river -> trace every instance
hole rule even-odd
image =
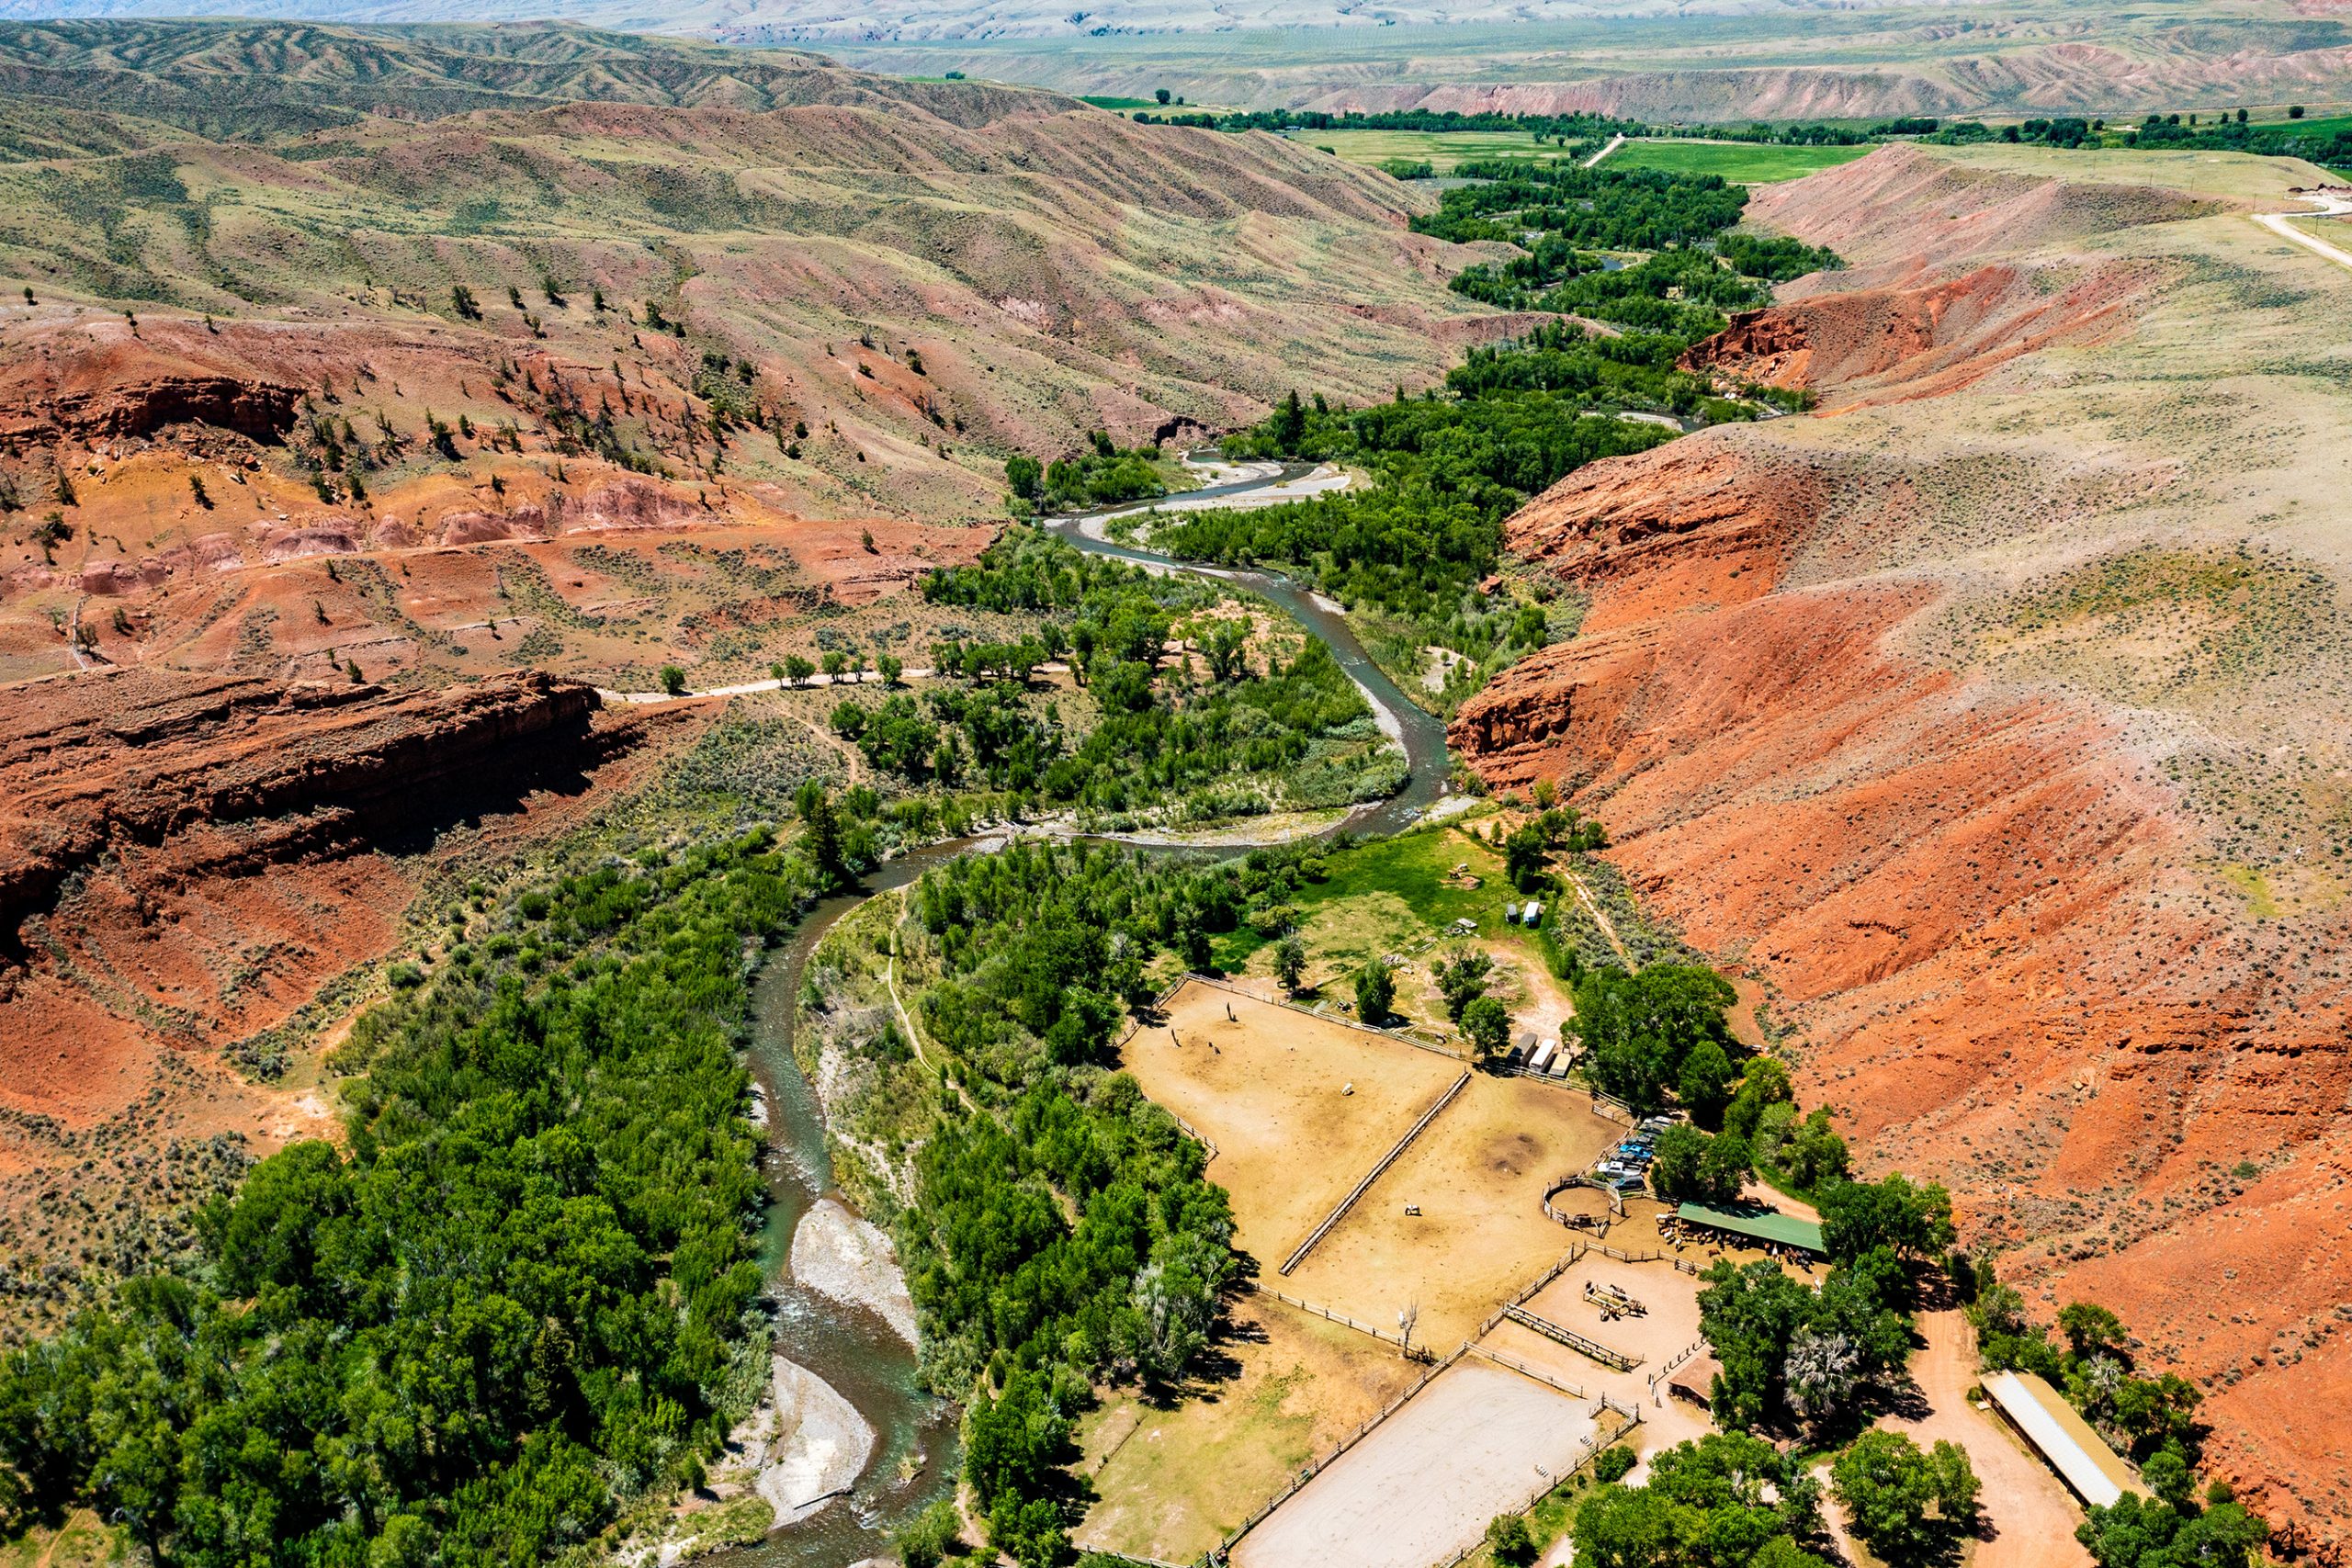
[[[793,1235],[808,1210],[823,1196],[839,1198],[826,1150],[821,1108],[791,1054],[797,997],[808,958],[830,927],[868,897],[910,884],[933,865],[1001,840],[979,838],[931,845],[893,860],[869,876],[860,890],[823,901],[799,924],[784,951],[767,964],[755,987],[751,1066],[769,1107],[765,1170],[770,1199],[761,1252],[776,1313],[775,1350],[823,1380],[850,1402],[876,1431],[874,1452],[852,1495],[752,1545],[702,1560],[730,1568],[842,1568],[868,1558],[889,1557],[889,1529],[954,1488],[957,1462],[956,1410],[919,1388],[914,1352],[878,1316],[817,1293],[793,1279],[789,1262]],[[1396,795],[1359,807],[1323,832],[1396,833],[1423,817],[1448,791],[1444,723],[1410,701],[1364,651],[1340,608],[1277,573],[1201,567],[1097,536],[1102,513],[1053,520],[1046,526],[1077,548],[1148,566],[1208,577],[1263,596],[1326,643],[1405,750],[1409,777]],[[1286,464],[1281,472],[1188,492],[1195,501],[1241,496],[1300,477],[1306,466]],[[1226,844],[1212,851],[1164,849],[1157,852],[1238,854],[1247,846]]]

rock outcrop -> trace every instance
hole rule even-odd
[[[198,826],[278,821],[298,837],[316,839],[322,815],[390,823],[434,815],[439,795],[478,790],[484,773],[526,782],[536,752],[572,751],[572,765],[585,759],[596,698],[590,687],[530,672],[435,693],[397,694],[368,686],[288,685],[247,679],[129,671],[108,678],[43,682],[0,693],[0,931],[13,932],[28,916],[46,908],[67,880],[124,844],[155,847]]]

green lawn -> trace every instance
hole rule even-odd
[[[1613,153],[1602,167],[1656,169],[1679,174],[1715,174],[1735,184],[1760,184],[1796,178],[1858,159],[1874,150],[1871,146],[1803,146],[1754,143],[1721,143],[1690,141],[1635,141]]]
[[[1568,155],[1558,141],[1537,142],[1532,133],[1511,131],[1300,130],[1283,133],[1293,140],[1326,149],[1351,162],[1374,166],[1392,160],[1428,161],[1442,177],[1464,161],[1498,157],[1560,158]],[[1612,154],[1603,167],[1652,168],[1691,173],[1713,173],[1738,183],[1764,183],[1797,177],[1865,155],[1871,147],[1816,147],[1675,141],[1634,141]]]
[[[1295,897],[1302,927],[1312,927],[1320,940],[1309,942],[1311,966],[1335,961],[1360,962],[1378,947],[1442,931],[1459,917],[1476,919],[1481,935],[1536,952],[1536,933],[1521,927],[1505,927],[1500,920],[1500,904],[1519,898],[1504,881],[1501,855],[1450,829],[1430,826],[1328,855],[1326,880],[1304,886]],[[1245,928],[1219,937],[1213,951],[1216,964],[1228,971],[1238,971],[1267,941]],[[1442,880],[1455,864],[1465,861],[1485,884],[1476,890],[1448,887]]]
[[[1158,109],[1161,107],[1156,100],[1118,96],[1083,96],[1081,101],[1097,107],[1114,111]],[[1170,112],[1179,112],[1171,104]]]

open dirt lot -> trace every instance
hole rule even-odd
[[[1149,1098],[1182,1117],[1217,1145],[1208,1175],[1233,1194],[1238,1244],[1272,1269],[1463,1071],[1464,1064],[1378,1035],[1199,983],[1187,983],[1171,998],[1165,1024],[1138,1031],[1124,1050],[1124,1064]],[[1457,1102],[1438,1120],[1440,1126],[1464,1108]]]
[[[1477,1539],[1492,1517],[1522,1505],[1551,1476],[1561,1474],[1582,1456],[1593,1428],[1585,1405],[1535,1381],[1467,1357],[1443,1373],[1235,1546],[1235,1568],[1290,1568],[1315,1562],[1344,1563],[1352,1568],[1425,1568]]]
[[[1588,1097],[1577,1091],[1532,1080],[1476,1076],[1288,1280],[1286,1291],[1385,1325],[1408,1302],[1421,1305],[1417,1337],[1436,1349],[1451,1348],[1521,1284],[1568,1249],[1575,1236],[1542,1213],[1542,1192],[1555,1179],[1589,1163],[1620,1129],[1592,1113]]]
[[[1172,1407],[1122,1394],[1090,1417],[1080,1434],[1084,1465],[1099,1499],[1075,1535],[1080,1547],[1187,1562],[1213,1546],[1309,1461],[1355,1428],[1419,1375],[1420,1367],[1366,1337],[1267,1299],[1245,1297],[1235,1306],[1229,1337],[1213,1347],[1202,1382]]]

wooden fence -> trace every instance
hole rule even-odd
[[[1600,1344],[1513,1303],[1503,1310],[1505,1317],[1616,1371],[1630,1372],[1641,1363],[1642,1359]]]
[[[1309,1007],[1287,998],[1267,998],[1213,977],[1194,973],[1187,975],[1160,998],[1159,1011],[1183,984],[1194,983],[1245,998],[1256,1004],[1281,1007],[1306,1016],[1419,1048],[1461,1063],[1471,1059],[1466,1054],[1422,1036],[1418,1026],[1385,1029]]]
[[[1370,1336],[1396,1348],[1409,1355],[1427,1355],[1419,1348],[1411,1346],[1403,1335],[1359,1321],[1345,1314],[1253,1281],[1247,1281],[1246,1288],[1253,1293],[1267,1296],[1323,1319]]]
[[[1588,1450],[1582,1459],[1557,1477],[1549,1478],[1530,1493],[1511,1513],[1525,1513],[1545,1496],[1568,1482],[1591,1463],[1603,1450],[1612,1445],[1629,1427],[1622,1427],[1603,1438],[1585,1438]],[[1453,1568],[1484,1545],[1482,1535],[1431,1568]],[[1604,1407],[1619,1414],[1631,1425],[1640,1425],[1642,1418],[1638,1410],[1629,1410],[1603,1397],[1596,1405],[1596,1412]]]
[[[1424,1373],[1325,1454],[1312,1461],[1225,1538],[1219,1547],[1204,1557],[1204,1562],[1222,1561],[1237,1542],[1324,1470],[1353,1447],[1472,1348],[1467,1340],[1430,1367]]]
[[[1432,1120],[1454,1100],[1474,1076],[1465,1070],[1453,1083],[1419,1119],[1405,1134],[1353,1187],[1278,1269],[1278,1273],[1287,1277],[1329,1232],[1343,1218],[1377,1178],[1397,1159]]]
[[[1647,1386],[1654,1393],[1659,1383],[1700,1352],[1706,1348],[1707,1343],[1703,1337],[1678,1351],[1647,1378]]]
[[[1582,1388],[1535,1367],[1521,1359],[1474,1342],[1471,1347],[1473,1354],[1543,1383],[1557,1391],[1577,1399],[1588,1397]]]

